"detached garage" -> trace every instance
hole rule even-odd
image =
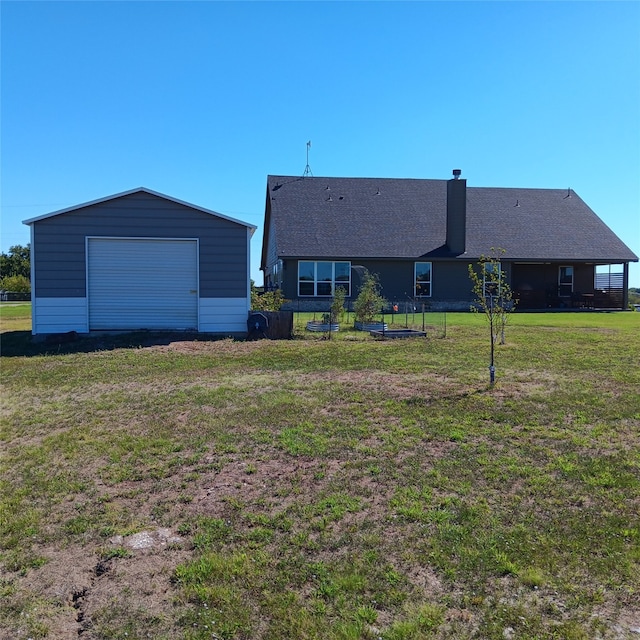
[[[31,227],[31,253],[33,334],[114,330],[187,330],[223,334],[244,334],[250,302],[250,240],[255,230],[254,226],[144,188],[140,188],[24,221]]]

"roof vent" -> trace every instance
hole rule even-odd
[[[453,172],[454,179],[459,179],[461,174],[461,170],[459,169],[454,169]]]

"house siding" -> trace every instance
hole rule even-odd
[[[269,229],[269,233],[267,238],[263,241],[266,242],[265,249],[266,260],[263,267],[265,282],[273,277],[273,270],[278,258],[274,228],[272,225]]]
[[[446,262],[434,262],[432,269],[432,301],[462,301],[467,309],[473,298],[471,289],[472,285],[468,273],[468,266],[469,262],[460,262],[448,261]]]
[[[275,229],[273,225],[270,225],[268,231],[268,235],[266,239],[266,265],[269,270],[277,262],[278,258]]]
[[[433,308],[442,307],[468,310],[473,297],[471,289],[472,285],[468,273],[468,264],[472,261],[438,261],[425,258],[418,258],[414,260],[351,260],[352,267],[361,266],[378,276],[382,294],[390,303],[399,302],[414,298],[414,262],[432,262],[432,296],[419,299]],[[287,260],[284,272],[283,289],[284,297],[291,301],[289,308],[311,309],[327,307],[330,303],[330,297],[298,297],[297,292],[298,260]],[[359,284],[358,278],[352,270],[352,294],[348,300],[353,300],[358,296]],[[506,275],[509,275],[508,265],[505,265]]]
[[[247,227],[148,193],[131,194],[37,221],[33,223],[35,286],[35,296],[46,298],[83,298],[87,297],[85,236],[167,238],[200,238],[200,275],[199,296],[205,298],[247,298],[248,254]]]

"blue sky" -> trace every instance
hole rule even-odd
[[[640,256],[640,2],[328,2],[29,2],[1,1],[1,248],[30,241],[22,220],[101,197],[143,186],[259,226],[252,242],[252,277],[261,285],[259,265],[267,174],[302,175],[306,162],[306,141],[311,140],[309,163],[314,176],[450,178],[452,168],[461,168],[469,186],[572,188]],[[630,286],[640,286],[640,265],[631,266]]]

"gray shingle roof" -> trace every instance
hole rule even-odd
[[[453,257],[446,247],[446,204],[447,180],[269,176],[267,194],[271,204],[266,223],[274,226],[277,253],[280,257],[351,258],[386,258]],[[505,249],[504,258],[517,260],[634,261],[639,259],[597,216],[575,192],[561,189],[535,189],[467,187],[467,216],[466,253],[459,258],[467,259],[489,253],[492,247]]]

